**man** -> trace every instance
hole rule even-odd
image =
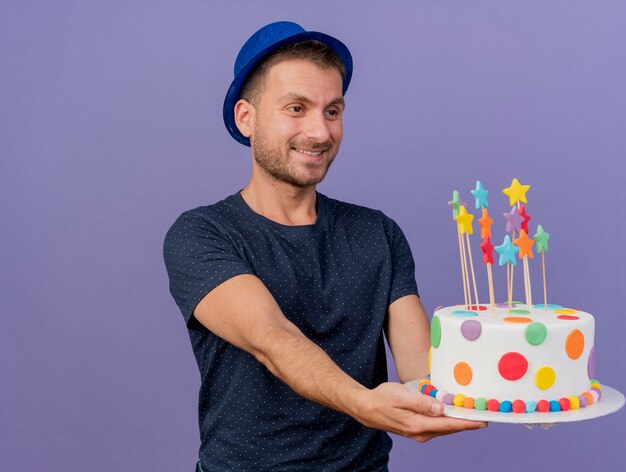
[[[439,435],[485,426],[481,423],[444,418],[442,405],[431,397],[415,394],[398,383],[388,383],[383,338],[385,332],[402,382],[426,375],[429,344],[429,323],[418,297],[412,256],[407,242],[399,227],[381,212],[333,200],[315,191],[338,152],[343,135],[342,114],[353,65],[349,51],[340,41],[321,33],[307,32],[295,23],[277,22],[258,30],[242,47],[235,64],[235,77],[224,102],[224,121],[234,139],[252,147],[252,176],[244,189],[222,201],[184,213],[169,230],[163,249],[172,293],[185,318],[202,378],[199,403],[201,439],[199,470],[326,470],[373,471],[386,470],[391,442],[385,430],[423,441]]]

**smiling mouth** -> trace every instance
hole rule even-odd
[[[291,148],[294,150],[298,152],[302,153],[306,155],[313,156],[317,156],[321,155],[324,151],[310,151],[298,148]]]

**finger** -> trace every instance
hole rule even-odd
[[[481,429],[488,425],[484,422],[474,421],[444,417],[433,418],[432,417],[415,418],[416,426],[426,433],[434,433],[438,435],[455,433],[461,431]]]
[[[444,409],[444,405],[439,401],[429,396],[419,393],[413,394],[414,398],[413,402],[415,406],[414,411],[423,415],[435,417],[442,416]]]

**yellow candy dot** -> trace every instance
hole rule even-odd
[[[431,372],[431,368],[432,354],[432,344],[429,350],[428,359],[428,372]]]
[[[551,387],[554,383],[556,379],[556,375],[553,369],[547,366],[543,366],[536,371],[535,378],[535,382],[536,386],[540,389],[545,390]]]
[[[465,400],[466,396],[462,394],[458,394],[454,396],[453,400],[453,404],[458,407],[462,407],[463,405],[463,401]]]
[[[573,409],[579,409],[580,407],[580,399],[576,396],[569,396],[567,397],[570,402],[570,408]]]
[[[555,313],[560,314],[572,314],[576,313],[576,310],[564,308],[565,309],[558,309],[554,310]]]

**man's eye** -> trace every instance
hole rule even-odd
[[[335,117],[339,115],[339,111],[335,109],[330,109],[329,111],[328,109],[326,113],[331,116]]]
[[[300,106],[290,106],[288,109],[294,112],[299,113],[304,109]]]

